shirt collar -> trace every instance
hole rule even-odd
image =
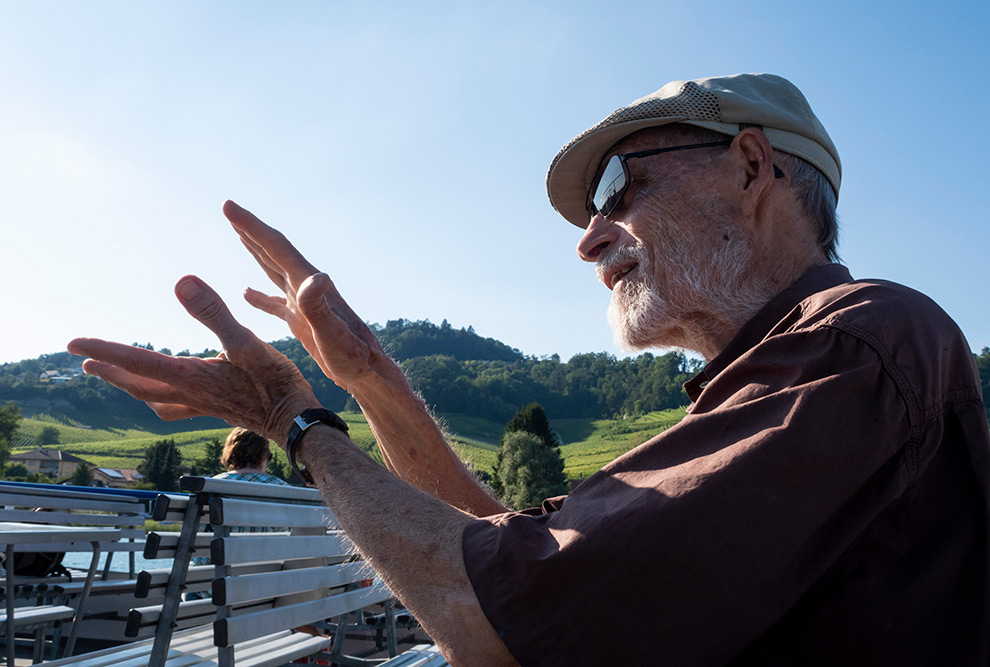
[[[852,281],[852,277],[847,268],[838,264],[828,264],[812,268],[772,299],[750,320],[740,329],[723,351],[690,380],[684,384],[684,388],[693,404],[700,395],[705,386],[721,372],[744,353],[762,341],[774,327],[778,323],[802,301],[812,295],[835,286]]]

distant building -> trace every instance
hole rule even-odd
[[[29,473],[36,473],[45,475],[55,480],[60,480],[70,477],[80,465],[92,465],[78,457],[56,449],[39,447],[35,450],[9,456],[8,463],[21,463],[26,467]]]
[[[42,381],[57,384],[64,384],[73,378],[73,375],[63,375],[60,371],[54,370],[46,371],[40,374],[39,379]]]
[[[94,468],[93,473],[94,483],[98,485],[115,488],[121,488],[126,487],[132,483],[143,479],[143,476],[135,469],[126,469]]]

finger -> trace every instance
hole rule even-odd
[[[240,239],[242,243],[273,283],[283,292],[287,292],[287,287],[285,275],[279,269],[269,258],[262,248],[249,239],[241,235]]]
[[[275,229],[267,225],[249,211],[229,200],[223,205],[223,212],[236,230],[264,249],[270,259],[299,283],[308,276],[318,272],[290,242],[286,237]]]
[[[258,340],[251,331],[236,321],[226,305],[215,291],[195,276],[185,276],[178,281],[175,288],[176,295],[188,313],[216,334],[223,348],[229,356],[232,352],[245,351],[257,345]]]
[[[89,357],[84,364],[84,370],[92,369],[94,374],[106,371],[106,366],[118,367],[136,375],[151,377],[162,375],[169,365],[176,363],[179,359],[139,347],[89,338],[76,338],[68,344],[68,351],[74,354]]]
[[[182,402],[183,394],[177,390],[169,383],[132,372],[111,363],[89,359],[83,363],[83,370],[88,374],[96,376],[139,400],[147,402]]]
[[[174,421],[201,416],[208,416],[203,413],[184,405],[171,403],[148,402],[147,404],[155,413],[159,418],[165,421]]]
[[[287,320],[286,313],[286,300],[281,297],[267,295],[251,288],[246,288],[243,293],[245,300],[252,306],[269,314],[278,317],[283,320]]]

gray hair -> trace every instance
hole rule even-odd
[[[838,262],[839,258],[837,250],[839,229],[836,193],[825,175],[805,160],[784,152],[778,152],[777,162],[779,167],[790,177],[791,187],[795,190],[805,213],[811,220],[817,232],[817,244],[829,261]]]

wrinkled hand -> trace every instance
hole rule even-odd
[[[236,321],[217,293],[196,277],[186,276],[176,284],[176,295],[188,312],[217,335],[224,350],[216,358],[173,357],[141,348],[94,339],[79,338],[69,342],[68,351],[89,357],[82,366],[88,374],[95,375],[147,403],[164,421],[200,416],[219,417],[234,426],[242,426],[281,443],[285,442],[293,418],[303,410],[319,405],[309,385],[291,362]]]
[[[349,306],[336,289],[328,275],[319,271],[279,232],[233,202],[224,203],[223,211],[246,247],[284,296],[271,296],[249,288],[245,292],[245,298],[252,306],[283,319],[326,375],[339,386],[352,393],[357,383],[374,373],[387,375],[399,371],[387,357],[373,333]]]

